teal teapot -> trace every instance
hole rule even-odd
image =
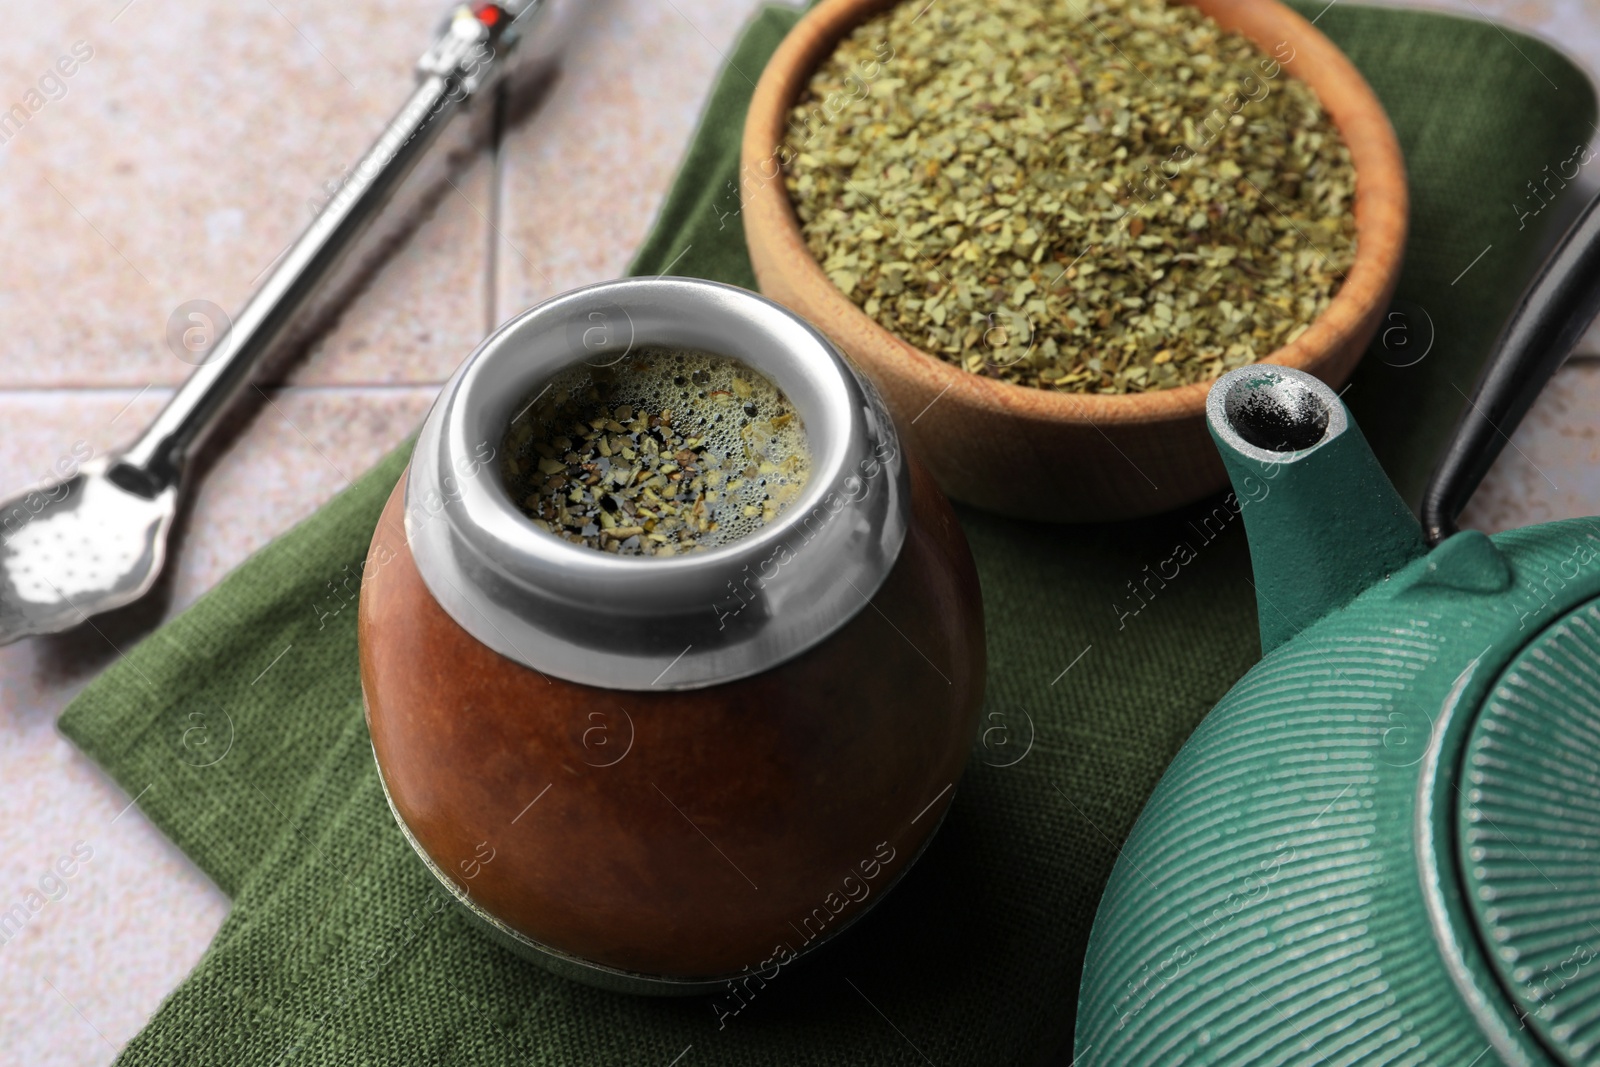
[[[1319,380],[1290,369],[1258,364],[1224,375],[1209,393],[1207,418],[1246,518],[1264,657],[1203,720],[1160,781],[1123,848],[1096,914],[1079,997],[1074,1062],[1083,1065],[1353,1064],[1600,1065],[1600,519],[1565,520],[1490,536],[1455,529],[1455,519],[1510,432],[1600,308],[1600,199],[1581,215],[1515,310],[1427,491],[1420,524],[1391,486],[1339,397]]]

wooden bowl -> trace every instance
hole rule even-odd
[[[1227,484],[1224,469],[1204,425],[1208,382],[1127,395],[1078,394],[1038,389],[981,377],[924,352],[879,326],[829,280],[805,243],[786,189],[775,173],[790,111],[815,69],[849,31],[896,0],[823,0],[796,25],[769,62],[756,88],[745,124],[741,156],[742,216],[754,271],[763,293],[793,309],[827,333],[878,386],[912,448],[950,497],[993,512],[1059,521],[1107,521],[1154,514],[1207,496]],[[1309,85],[1343,136],[1356,172],[1356,258],[1339,293],[1307,330],[1265,360],[1306,371],[1337,387],[1348,378],[1381,322],[1398,278],[1407,229],[1408,198],[1401,149],[1379,101],[1351,62],[1309,22],[1276,0],[1187,0],[1226,29],[1238,32],[1269,53],[1286,41],[1292,50],[1282,69]]]

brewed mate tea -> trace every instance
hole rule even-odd
[[[559,373],[524,400],[503,441],[502,479],[513,501],[539,527],[576,544],[619,554],[664,556],[709,549],[754,532],[781,513],[806,484],[812,464],[805,429],[791,402],[771,380],[736,359],[701,351],[649,347],[633,351],[607,367],[582,362]]]

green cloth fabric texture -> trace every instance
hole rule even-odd
[[[810,964],[786,971],[722,1024],[711,999],[655,1000],[604,993],[553,977],[476,935],[405,845],[382,799],[360,709],[353,590],[376,517],[405,460],[403,448],[224,580],[215,590],[108,670],[66,711],[60,728],[140,800],[140,807],[233,899],[233,910],[201,963],[123,1053],[121,1064],[380,1064],[980,1065],[1068,1062],[1078,978],[1095,907],[1123,839],[1163,769],[1199,719],[1259,655],[1244,531],[1216,501],[1146,521],[1074,528],[1034,525],[961,510],[983,584],[991,659],[985,728],[942,831],[892,897]],[[1494,336],[1532,270],[1539,232],[1513,209],[1526,186],[1591,136],[1593,89],[1567,61],[1540,43],[1455,17],[1335,5],[1318,22],[1361,68],[1389,109],[1407,157],[1414,199],[1412,233],[1400,295],[1412,335],[1374,348],[1346,396],[1386,466],[1414,498]],[[730,184],[751,83],[797,14],[768,8],[756,16],[732,56],[634,272],[673,271],[754,286]],[[1182,543],[1196,554],[1172,579],[1150,578]]]

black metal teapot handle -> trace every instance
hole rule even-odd
[[[1600,197],[1595,196],[1572,225],[1521,298],[1487,360],[1474,391],[1425,489],[1420,512],[1428,544],[1435,545],[1457,531],[1456,521],[1511,434],[1600,311]]]

